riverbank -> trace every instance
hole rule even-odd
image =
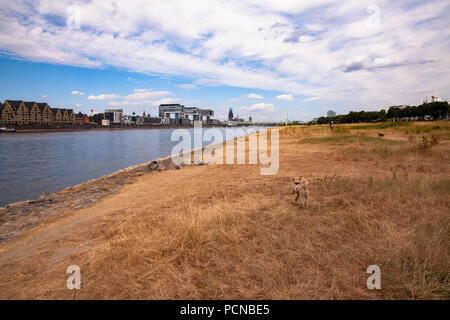
[[[29,126],[8,126],[8,128],[15,128],[17,132],[1,132],[6,134],[19,133],[34,133],[57,132],[69,132],[84,131],[107,130],[131,130],[166,129],[186,129],[193,128],[193,125],[177,125],[179,126],[171,125],[124,125],[120,126],[82,125],[73,125],[75,126],[57,127],[52,127],[44,128]],[[228,128],[228,125],[220,124],[222,125],[203,125],[202,128]],[[244,127],[250,127],[253,125],[247,125]],[[260,127],[263,125],[257,125]],[[273,127],[272,125],[269,127]]]
[[[87,181],[74,186],[67,187],[53,193],[48,192],[39,198],[20,201],[10,203],[0,208],[0,242],[18,237],[24,232],[37,227],[43,223],[58,217],[60,212],[69,209],[78,210],[92,206],[101,199],[114,193],[122,186],[132,183],[133,179],[145,174],[159,172],[167,170],[178,170],[184,167],[198,165],[194,160],[194,152],[199,149],[193,149],[189,152],[192,160],[190,164],[181,163],[180,165],[175,165],[172,156],[168,156],[125,168],[111,173],[98,178]],[[218,143],[200,148],[202,150],[216,146],[224,145],[225,142]],[[207,165],[206,162],[201,161],[199,165]],[[237,138],[232,139],[236,142]]]
[[[178,170],[148,171],[149,164],[125,172],[105,194],[95,191],[108,188],[112,181],[107,179],[67,191],[66,198],[60,198],[60,208],[50,213],[46,207],[36,207],[36,214],[51,216],[37,227],[23,230],[20,234],[0,241],[0,298],[85,299],[333,299],[394,299],[449,298],[449,208],[449,126],[445,123],[382,129],[386,138],[377,138],[378,127],[370,125],[366,127],[338,126],[332,134],[326,126],[280,128],[280,169],[275,176],[261,176],[259,165],[215,165],[187,166]],[[310,182],[310,206],[305,210],[298,207],[291,194],[291,176],[303,173]],[[82,273],[81,290],[74,293],[66,288],[66,267],[74,264],[80,266]],[[367,267],[373,263],[381,267],[382,290],[366,289]],[[83,192],[85,200],[93,199],[89,205],[70,203],[70,195],[77,197],[77,192]],[[1,224],[13,223],[21,218],[1,215]]]
[[[9,204],[4,207],[0,207],[0,242],[13,239],[18,237],[28,230],[36,228],[42,224],[51,222],[60,218],[62,212],[69,210],[78,210],[91,207],[102,199],[115,193],[122,186],[132,183],[133,179],[148,173],[157,172],[168,170],[181,169],[173,165],[170,157],[160,159],[153,160],[146,163],[126,168],[100,178],[91,180],[75,186],[69,187],[57,192],[44,195],[36,199],[21,201]]]
[[[174,129],[166,128],[167,129],[144,130],[139,129],[131,130],[100,130],[73,132],[51,132],[39,134],[14,134],[0,135],[0,147],[3,151],[0,155],[0,162],[2,166],[0,173],[0,207],[12,202],[37,198],[46,193],[55,192],[69,186],[76,185],[88,180],[98,178],[129,166],[135,165],[170,154],[172,149],[177,143],[170,138],[175,133]],[[240,135],[248,129],[256,130],[263,129],[259,127],[250,127],[235,132]],[[223,137],[229,128],[215,128],[215,132],[220,131]],[[184,128],[182,132],[189,133],[192,139],[193,128]],[[210,142],[204,141],[205,146]]]

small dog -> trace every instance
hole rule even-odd
[[[293,181],[292,194],[296,194],[294,201],[296,201],[297,202],[300,197],[301,199],[302,205],[305,209],[307,208],[308,198],[308,187],[307,189],[308,181],[302,176],[301,175],[293,177]]]

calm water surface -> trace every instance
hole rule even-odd
[[[36,198],[48,192],[54,192],[113,172],[134,165],[169,155],[173,147],[178,142],[171,142],[171,134],[174,129],[137,129],[135,130],[109,130],[64,132],[0,134],[0,207],[12,202]],[[222,133],[225,137],[225,128],[218,128]],[[190,131],[193,140],[193,129],[186,129]],[[204,142],[203,146],[209,144]]]

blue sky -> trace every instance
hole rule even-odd
[[[122,108],[128,113],[136,112],[141,115],[143,111],[154,116],[158,115],[157,106],[161,103],[177,103],[215,109],[218,117],[225,118],[229,107],[233,108],[236,114],[244,103],[252,105],[254,101],[278,101],[280,106],[284,104],[275,99],[281,92],[254,89],[250,91],[244,88],[225,86],[199,87],[185,83],[185,79],[178,77],[163,75],[149,75],[121,70],[113,67],[101,68],[86,68],[55,64],[31,62],[3,56],[0,60],[0,70],[9,76],[0,78],[0,100],[9,99],[13,100],[18,99],[28,101],[47,101],[51,106],[68,107],[84,112],[102,112],[107,108]],[[137,93],[141,92],[145,97],[128,101],[126,97]],[[109,95],[115,95],[117,98],[109,99]],[[106,95],[102,100],[101,95]]]
[[[238,0],[197,2],[179,0],[165,1],[68,1],[15,1],[5,0],[0,3],[0,84],[0,99],[14,99],[46,101],[52,106],[69,107],[85,112],[101,112],[106,108],[123,108],[126,113],[147,111],[156,116],[159,103],[179,103],[189,106],[209,107],[215,110],[216,118],[225,119],[229,106],[242,117],[252,116],[256,120],[282,120],[288,108],[291,120],[307,120],[324,115],[329,108],[343,114],[351,110],[376,110],[398,104],[419,104],[427,96],[433,95],[448,99],[450,95],[449,26],[450,1],[352,1],[322,0],[312,1]]]

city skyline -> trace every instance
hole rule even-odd
[[[449,100],[450,66],[446,53],[449,47],[448,26],[449,6],[439,1],[347,2],[324,0],[313,4],[297,1],[278,3],[270,1],[262,3],[230,1],[225,8],[219,1],[193,6],[183,1],[166,4],[156,1],[147,4],[131,1],[126,4],[114,1],[105,6],[100,2],[5,1],[0,4],[0,22],[3,32],[0,42],[0,68],[7,76],[0,80],[0,99],[21,99],[27,101],[44,101],[59,107],[73,107],[82,112],[101,112],[105,109],[119,107],[129,114],[133,112],[157,114],[157,106],[162,103],[173,103],[214,109],[217,119],[226,119],[230,107],[242,117],[252,116],[255,121],[282,120],[287,108],[291,119],[307,121],[325,114],[329,109],[341,114],[354,110],[378,110],[393,105],[420,104],[424,97],[433,95]],[[235,24],[224,23],[233,20]]]

